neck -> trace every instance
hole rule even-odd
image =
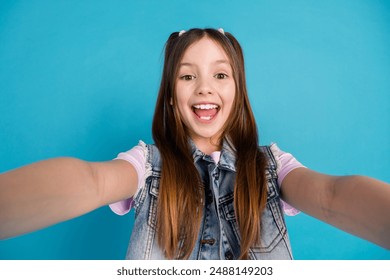
[[[206,138],[208,139],[192,139],[197,148],[202,152],[208,155],[216,151],[220,151],[221,150],[221,146],[220,142],[222,141],[217,141],[211,138]]]

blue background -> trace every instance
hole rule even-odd
[[[38,160],[60,156],[71,156],[93,161],[109,160],[138,143],[139,138],[151,143],[151,125],[162,65],[163,46],[170,33],[193,27],[222,27],[236,36],[244,48],[249,94],[258,124],[262,144],[277,142],[282,149],[291,152],[305,165],[317,171],[338,175],[363,174],[390,182],[390,1],[367,0],[335,1],[140,1],[99,0],[39,1],[2,1],[0,6],[0,173]],[[116,216],[106,206],[84,216],[29,234],[0,242],[0,259],[124,259],[132,226],[133,214],[122,217]],[[390,252],[370,243],[342,232],[304,214],[287,218],[294,255],[296,259],[390,259]]]

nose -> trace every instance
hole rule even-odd
[[[205,77],[199,77],[197,80],[198,84],[196,89],[196,93],[199,95],[204,95],[211,94],[214,92],[212,84],[212,81],[211,81]]]

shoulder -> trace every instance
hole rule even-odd
[[[266,154],[269,158],[269,165],[274,166],[274,170],[276,170],[277,178],[278,185],[283,189],[282,184],[288,174],[292,171],[296,169],[304,166],[290,153],[284,152],[278,147],[276,143],[272,143],[272,144],[268,146],[264,146],[265,148]],[[285,215],[292,216],[299,214],[299,210],[296,209],[282,200],[282,204]]]
[[[278,176],[278,180],[281,186],[282,181],[287,175],[288,173],[297,168],[306,167],[301,163],[290,153],[284,151],[280,149],[276,143],[273,143],[268,146],[261,146],[263,152],[268,158],[269,163],[268,164],[276,169]]]
[[[128,160],[135,157],[136,158],[146,160],[150,157],[148,156],[154,155],[159,156],[159,151],[155,144],[146,144],[143,140],[139,140],[138,144],[130,149],[124,152],[120,152],[117,156],[116,159],[121,159]]]
[[[273,144],[263,146],[259,146],[259,149],[265,156],[267,160],[267,164],[268,168],[274,169],[274,170],[278,171],[280,168],[281,163],[280,165],[278,154],[276,149],[278,149],[276,145],[277,144],[271,143]]]
[[[126,160],[136,165],[142,166],[142,168],[146,168],[146,171],[149,171],[151,169],[157,171],[161,170],[161,158],[159,150],[155,144],[146,144],[144,141],[140,140],[136,146],[129,150],[118,154],[117,159],[121,159]]]

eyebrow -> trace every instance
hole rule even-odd
[[[212,63],[215,64],[226,64],[230,65],[230,62],[228,60],[222,59],[221,60],[217,60]],[[179,66],[179,67],[184,66],[192,66],[195,64],[188,62],[182,62],[184,63],[180,63]]]

